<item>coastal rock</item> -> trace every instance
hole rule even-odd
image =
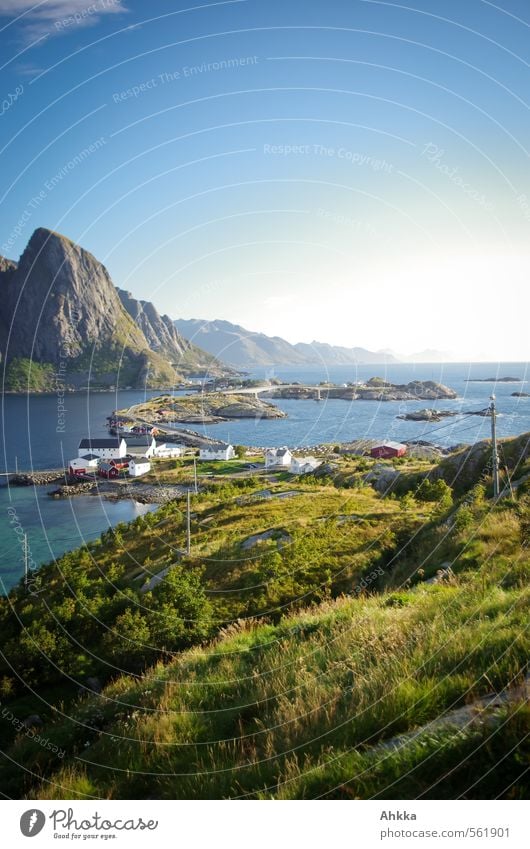
[[[85,495],[91,493],[96,487],[96,482],[89,481],[75,484],[66,484],[48,493],[49,496],[53,498],[69,498],[78,495]]]
[[[287,414],[271,404],[266,403],[251,395],[237,395],[236,393],[204,392],[177,398],[177,399],[164,395],[153,398],[128,410],[116,411],[114,415],[122,419],[131,418],[139,423],[149,423],[163,430],[165,422],[173,428],[176,423],[215,423],[235,419],[250,418],[254,419],[285,418]],[[200,445],[196,440],[193,444]]]
[[[451,388],[434,381],[413,381],[406,384],[391,384],[381,378],[371,378],[366,384],[342,387],[334,386],[310,387],[302,386],[281,386],[276,389],[271,390],[271,396],[288,399],[314,399],[318,388],[321,400],[328,399],[359,400],[385,402],[396,401],[439,400],[444,399],[453,400],[458,397],[456,392]]]
[[[9,480],[11,486],[29,486],[46,485],[65,480],[65,472],[61,470],[56,472],[45,472],[23,473],[12,475]]]
[[[271,404],[265,404],[259,401],[252,403],[248,401],[240,401],[219,407],[215,410],[216,414],[226,419],[251,418],[265,419],[282,418],[286,418],[286,413]]]
[[[417,411],[412,411],[405,414],[397,416],[398,419],[410,421],[433,421],[435,422],[440,421],[444,418],[457,416],[458,412],[454,411],[430,409],[425,409]]]
[[[483,383],[519,383],[524,382],[519,378],[511,376],[506,376],[504,377],[490,377],[482,379],[478,378],[472,378],[467,380],[466,382]]]

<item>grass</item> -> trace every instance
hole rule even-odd
[[[79,695],[64,677],[40,684],[33,699],[19,690],[9,701],[12,711],[43,714],[42,734],[65,753],[64,759],[10,729],[3,736],[7,755],[0,773],[4,793],[14,797],[47,798],[453,798],[527,798],[529,709],[518,701],[490,710],[477,722],[471,713],[462,724],[425,725],[488,694],[519,686],[527,672],[530,557],[527,543],[529,502],[525,496],[493,505],[478,490],[463,503],[445,504],[379,496],[371,487],[343,487],[326,479],[268,482],[247,479],[218,481],[193,498],[192,556],[179,559],[185,575],[195,576],[212,610],[212,631],[186,650],[165,650],[149,665],[123,673],[97,668],[105,687],[100,695]],[[117,628],[114,610],[142,610],[150,599],[138,591],[144,581],[172,562],[185,543],[185,520],[177,500],[154,513],[108,532],[101,541],[68,556],[44,573],[47,592],[33,627],[48,626],[43,641],[63,633],[48,623],[49,609],[79,646],[68,657],[74,682],[94,673],[86,643],[104,660],[106,641],[98,642],[100,630]],[[4,612],[0,623],[5,653],[28,638]],[[183,590],[178,581],[168,605],[157,608],[165,616],[175,616]],[[20,621],[30,621],[32,600],[12,596]],[[277,494],[296,489],[295,498],[259,498],[266,488]],[[248,548],[249,537],[273,530],[269,538]],[[452,570],[438,579],[444,563]],[[396,745],[392,738],[413,733]]]
[[[84,725],[76,729],[70,720],[48,731],[69,748],[70,760],[51,777],[61,792],[44,782],[33,791],[39,798],[77,798],[88,785],[95,796],[106,798],[144,798],[146,793],[162,798],[218,798],[243,796],[311,798],[322,793],[399,798],[428,791],[435,778],[442,779],[448,765],[461,765],[462,755],[472,758],[474,748],[489,735],[471,723],[460,735],[448,729],[426,736],[427,747],[419,740],[402,752],[382,754],[375,745],[421,725],[495,687],[499,690],[521,676],[528,652],[527,619],[528,591],[503,591],[491,585],[483,597],[478,597],[474,580],[457,587],[417,588],[402,607],[387,604],[388,598],[331,601],[275,625],[234,625],[211,648],[191,650],[170,665],[154,667],[137,684],[119,677],[101,696],[82,701],[72,717]],[[528,710],[499,731],[496,752],[506,755],[505,740],[521,740],[528,731]],[[446,785],[451,795],[464,791],[481,775],[474,760]],[[510,774],[523,773],[523,764],[510,759]],[[501,788],[507,785],[505,772],[489,784]],[[492,751],[480,755],[493,764]],[[95,730],[85,731],[101,715]],[[347,782],[349,791],[334,789]],[[522,749],[519,758],[527,757],[528,749]],[[24,753],[14,748],[16,760]]]

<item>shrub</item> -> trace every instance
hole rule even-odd
[[[442,479],[431,481],[426,477],[418,487],[416,494],[416,498],[421,501],[428,502],[437,502],[439,507],[442,509],[450,507],[452,503],[452,491],[450,486]]]
[[[465,530],[471,526],[474,522],[474,518],[473,511],[467,506],[462,506],[458,508],[455,514],[454,523],[456,530],[461,531]]]

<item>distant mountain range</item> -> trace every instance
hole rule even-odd
[[[73,390],[90,384],[92,388],[118,387],[145,388],[169,387],[186,377],[207,373],[215,377],[234,375],[234,370],[251,370],[259,367],[320,365],[325,366],[396,363],[400,361],[434,361],[437,352],[426,352],[413,358],[400,358],[388,351],[375,352],[359,347],[342,347],[320,342],[292,344],[279,337],[251,331],[227,321],[172,320],[166,315],[160,315],[153,303],[136,299],[126,291],[115,287],[105,267],[91,254],[64,236],[40,227],[33,233],[18,263],[0,256],[0,355],[3,368],[3,389],[10,391],[51,391],[59,384]]]
[[[259,367],[270,366],[325,365],[323,366],[397,363],[398,359],[388,352],[375,352],[359,347],[348,348],[319,342],[292,344],[278,336],[271,337],[262,333],[250,331],[238,325],[222,320],[207,321],[196,319],[177,319],[174,324],[179,333],[212,355],[235,368],[246,370]]]
[[[161,316],[150,302],[134,300],[129,293],[116,289],[105,267],[91,254],[62,235],[40,227],[33,234],[18,263],[0,256],[0,350],[3,369],[3,389],[14,391],[47,391],[59,384],[73,389],[89,384],[93,387],[167,387],[194,373],[229,374],[234,372],[182,337],[167,316]]]

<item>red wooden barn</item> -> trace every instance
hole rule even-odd
[[[113,460],[100,463],[98,467],[98,476],[110,479],[118,478],[121,472],[128,469],[129,463],[129,458],[122,458],[119,460]]]
[[[376,446],[371,449],[370,453],[371,457],[379,459],[388,459],[396,457],[400,457],[406,454],[407,449],[407,445],[398,442],[388,441]]]

